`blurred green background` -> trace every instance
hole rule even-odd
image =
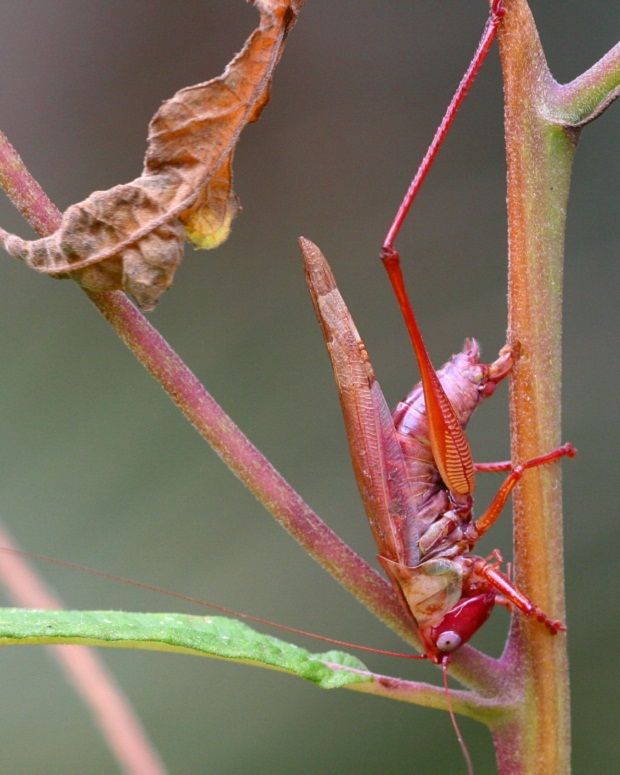
[[[417,379],[406,336],[377,255],[384,233],[479,38],[486,14],[485,2],[309,0],[284,52],[264,118],[245,132],[235,159],[236,189],[244,206],[227,244],[212,254],[189,250],[174,286],[150,318],[251,438],[328,523],[368,559],[375,553],[353,479],[331,369],[305,287],[296,242],[300,233],[315,240],[329,257],[391,404]],[[53,282],[2,255],[0,371],[1,420],[0,515],[24,548],[149,582],[308,630],[390,649],[402,645],[304,554],[229,473],[121,344],[79,288],[69,282]],[[160,103],[179,88],[218,75],[256,23],[256,11],[242,0],[8,1],[3,2],[0,29],[1,125],[47,192],[61,208],[140,173],[148,120]],[[565,463],[566,555],[575,770],[613,771],[618,761],[618,597],[617,442],[620,432],[616,399],[619,308],[618,107],[584,131],[576,161],[567,235],[564,438],[580,448],[577,460]],[[304,682],[267,671],[187,657],[101,651],[130,695],[172,773],[460,773],[464,767],[446,714],[347,692],[323,692]],[[427,343],[437,366],[459,348],[465,335],[478,336],[491,359],[503,342],[505,326],[505,198],[501,88],[495,51],[464,108],[399,243]],[[118,771],[84,710],[42,649],[3,649],[0,737],[4,772],[27,773]],[[552,70],[560,82],[575,77],[616,42],[620,8],[611,0],[533,2]],[[64,569],[40,567],[70,607],[89,609],[183,610],[167,599]],[[476,416],[470,431],[478,460],[505,459],[509,447],[505,389]],[[465,719],[462,726],[479,775],[496,771],[487,730]],[[370,656],[367,664],[378,671],[438,681],[431,667]],[[475,643],[498,655],[509,620],[499,610]],[[480,549],[510,556],[510,513]],[[25,237],[30,230],[2,198],[0,224]],[[479,487],[479,504],[486,504],[499,481],[491,477]]]

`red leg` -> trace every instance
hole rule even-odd
[[[503,0],[493,0],[489,17],[485,26],[481,40],[470,64],[457,89],[428,150],[409,188],[384,241],[381,256],[406,323],[420,368],[428,417],[430,441],[436,463],[443,481],[450,490],[459,495],[472,494],[474,487],[474,471],[471,451],[463,430],[435,372],[423,342],[405,286],[400,265],[400,257],[393,244],[410,208],[440,148],[460,106],[489,51],[504,13]]]
[[[500,567],[503,562],[503,557],[499,549],[494,549],[492,553],[486,558],[486,566],[496,568]],[[507,578],[510,578],[509,574]]]
[[[497,472],[511,471],[513,467],[512,461],[508,460],[509,461],[479,463],[474,462],[474,467],[475,471],[480,472],[494,473]]]
[[[475,572],[485,578],[507,602],[519,609],[521,613],[546,625],[553,634],[567,629],[559,620],[553,620],[548,616],[516,587],[512,583],[508,578],[498,570],[495,564],[490,564],[481,558],[474,567]]]
[[[525,470],[547,464],[564,456],[575,457],[576,449],[570,444],[566,444],[551,452],[532,459],[514,467],[498,491],[492,502],[482,516],[474,524],[478,537],[482,535],[495,523],[515,486],[522,476]],[[497,464],[478,464],[477,470],[507,470],[503,468],[478,468],[478,466],[504,466],[505,462]]]
[[[479,44],[474,56],[457,89],[400,207],[383,244],[383,257],[387,257],[394,253],[394,242],[413,202],[431,167],[466,94],[477,76],[479,70],[485,59],[494,40],[501,19],[505,13],[503,6],[503,0],[493,0],[492,7]]]

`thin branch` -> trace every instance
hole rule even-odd
[[[191,371],[130,301],[121,292],[86,293],[132,352],[162,386],[182,412],[228,466],[277,520],[306,550],[327,571],[376,616],[408,642],[419,648],[411,623],[389,583],[343,542],[310,508],[299,495],[253,445],[210,395]],[[0,145],[9,194],[24,216],[36,224],[41,234],[49,234],[59,225],[60,214],[31,176],[5,136],[0,133]],[[452,671],[459,680],[488,694],[504,680],[504,670],[498,661],[466,646],[452,664]]]
[[[451,704],[455,712],[474,719],[491,727],[504,723],[505,719],[509,718],[516,699],[510,692],[496,695],[502,700],[479,697],[475,692],[451,689],[449,702],[444,688],[427,684],[372,673],[373,682],[352,684],[345,686],[346,689],[431,708],[447,710]]]
[[[39,184],[28,171],[23,161],[4,133],[0,129],[0,184],[10,200],[25,219],[35,230],[41,236],[46,236],[57,230],[61,222],[62,214],[47,196]]]
[[[295,491],[251,443],[214,400],[191,371],[125,295],[119,292],[86,293],[123,341],[162,386],[182,412],[230,468],[282,525],[319,563],[381,619],[409,642],[417,643],[411,633],[411,626],[390,585],[369,565],[356,554],[309,508]],[[51,233],[59,226],[61,215],[28,171],[21,159],[4,134],[0,133],[0,161],[2,168],[0,179],[6,186],[7,193],[18,209],[43,236]]]
[[[162,337],[124,295],[117,293],[88,294],[93,302],[132,352],[162,386],[176,405],[232,471],[276,519],[306,550],[314,559],[376,615],[411,643],[411,625],[389,584],[325,524],[247,438]]]
[[[49,646],[49,652],[59,664],[69,682],[88,708],[108,745],[123,771],[129,775],[165,775],[167,770],[125,694],[94,649],[83,646]],[[0,556],[0,576],[11,597],[22,607],[55,610],[64,608],[63,604],[18,554],[3,552]],[[14,541],[0,522],[0,543],[7,547],[14,547]]]
[[[603,57],[588,70],[566,85],[557,85],[550,96],[549,104],[551,108],[549,117],[559,121],[562,125],[577,128],[582,127],[599,117],[620,95],[620,43],[618,43]]]

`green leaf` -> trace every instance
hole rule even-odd
[[[332,651],[325,654],[313,654],[295,645],[255,631],[242,622],[222,617],[202,617],[178,614],[156,614],[109,611],[84,612],[80,611],[37,611],[21,609],[0,609],[0,645],[44,644],[62,645],[73,644],[104,647],[131,648],[194,654],[200,656],[230,660],[288,672],[311,681],[323,688],[339,688],[350,684],[373,681],[372,677],[347,670],[368,671],[363,663],[347,653]]]

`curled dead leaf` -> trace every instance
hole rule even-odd
[[[184,237],[200,248],[215,248],[227,238],[238,206],[232,187],[232,158],[240,133],[247,124],[257,120],[269,99],[270,84],[287,36],[306,0],[253,0],[260,14],[259,25],[220,76],[204,83],[182,89],[160,107],[149,125],[148,144],[142,176],[131,182],[93,193],[84,201],[69,207],[64,213],[60,227],[54,234],[34,241],[27,241],[0,229],[0,242],[9,253],[38,271],[59,278],[71,278],[90,291],[123,290],[132,295],[142,310],[153,309],[161,294],[169,288],[183,256]]]

